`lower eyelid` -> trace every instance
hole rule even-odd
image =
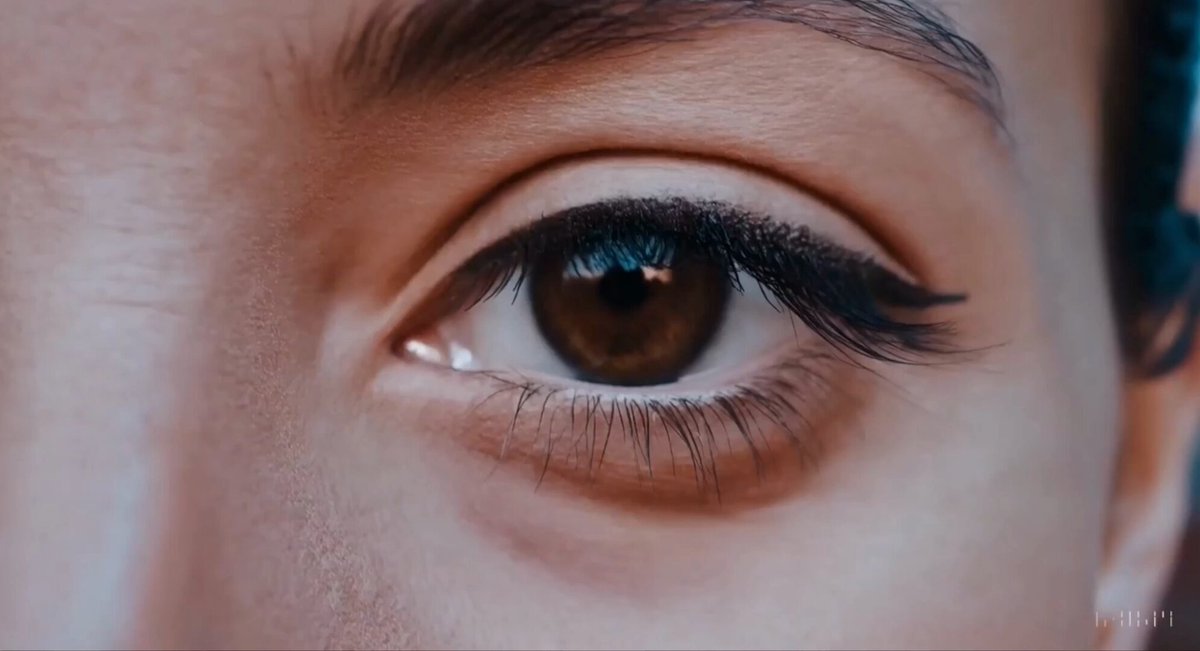
[[[614,392],[541,384],[518,375],[487,372],[457,373],[461,386],[476,393],[465,422],[456,429],[466,436],[463,445],[525,477],[535,486],[550,485],[588,497],[630,505],[678,508],[766,503],[796,489],[810,473],[862,399],[860,370],[835,356],[817,350],[797,350],[735,385],[703,393],[670,395]]]

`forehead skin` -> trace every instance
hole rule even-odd
[[[478,514],[466,479],[434,474],[416,441],[438,434],[437,417],[408,402],[399,412],[368,400],[345,360],[374,324],[342,308],[335,279],[375,273],[358,258],[387,257],[399,268],[420,265],[410,232],[437,230],[420,215],[450,212],[449,200],[414,193],[406,207],[415,221],[380,232],[335,209],[350,191],[387,174],[403,197],[406,182],[459,189],[492,158],[451,174],[438,166],[458,144],[434,137],[480,107],[462,94],[432,108],[403,106],[363,124],[330,124],[319,65],[363,8],[335,2],[75,2],[6,2],[0,28],[0,577],[0,626],[13,646],[596,646],[955,646],[976,643],[1070,647],[1091,644],[1091,601],[1115,436],[1117,376],[1097,225],[1099,18],[1091,0],[950,2],[945,8],[994,61],[1004,88],[1011,145],[952,145],[971,118],[961,117],[919,154],[962,169],[961,177],[933,174],[955,193],[995,193],[996,201],[960,221],[912,219],[927,257],[955,259],[972,250],[975,267],[932,272],[980,282],[983,316],[1009,346],[967,382],[931,379],[923,399],[953,415],[831,462],[820,485],[856,487],[823,501],[819,490],[785,522],[758,520],[753,538],[725,532],[691,557],[635,532],[627,549],[568,507],[520,532]],[[875,95],[900,117],[924,110],[969,113],[950,98],[913,101],[883,85]],[[817,57],[796,75],[835,88],[842,70]],[[661,560],[639,571],[659,583],[640,584],[628,548]],[[552,85],[542,80],[505,91],[517,103]],[[364,247],[364,232],[398,244],[384,253]],[[732,34],[721,44],[772,59]],[[606,68],[629,62],[592,65],[587,79],[603,86]],[[539,124],[545,132],[569,133],[555,113]],[[907,188],[896,201],[916,201],[937,188]],[[378,143],[403,144],[404,160],[390,160]],[[700,95],[718,90],[692,79],[678,85]],[[921,474],[897,474],[899,458]],[[704,538],[712,531],[692,524],[689,535]]]

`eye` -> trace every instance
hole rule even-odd
[[[540,467],[539,482],[550,472],[608,490],[680,497],[685,486],[703,501],[728,499],[733,493],[761,493],[769,472],[809,461],[829,427],[861,402],[866,364],[912,364],[954,353],[953,330],[947,322],[920,317],[923,313],[964,301],[965,296],[927,290],[883,254],[883,247],[821,203],[781,183],[721,168],[694,170],[633,165],[596,171],[603,183],[591,182],[583,165],[547,184],[529,182],[500,207],[515,224],[492,241],[467,254],[430,288],[414,319],[396,335],[395,351],[403,359],[456,374],[463,393],[475,393],[478,423],[466,423],[480,443],[491,441],[497,458],[523,457]],[[475,232],[495,232],[493,224],[479,226]]]

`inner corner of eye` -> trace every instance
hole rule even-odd
[[[427,332],[402,338],[396,342],[393,349],[394,353],[401,358],[437,366],[446,367],[456,370],[473,370],[476,366],[476,358],[474,353],[461,343],[445,337],[436,331]]]

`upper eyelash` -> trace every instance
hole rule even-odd
[[[493,298],[510,286],[516,298],[532,265],[544,255],[602,250],[613,256],[627,255],[640,259],[646,255],[645,240],[667,240],[671,246],[687,246],[726,268],[732,288],[744,293],[738,272],[757,280],[766,300],[776,309],[789,311],[816,334],[839,350],[890,363],[918,363],[930,357],[958,352],[951,342],[955,331],[949,322],[904,322],[889,315],[884,307],[919,310],[966,301],[966,294],[939,294],[904,280],[864,254],[852,252],[802,226],[792,226],[719,202],[672,197],[664,198],[619,198],[571,208],[517,231],[474,256],[453,275],[440,293],[441,299],[464,309]]]

